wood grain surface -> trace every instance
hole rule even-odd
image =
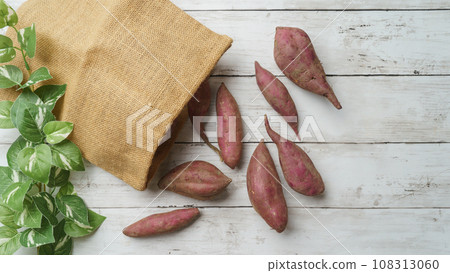
[[[86,161],[87,172],[73,173],[71,179],[79,193],[90,207],[109,217],[93,236],[75,240],[74,254],[410,254],[449,254],[450,198],[450,49],[450,3],[444,0],[408,1],[282,0],[219,0],[173,0],[174,3],[211,29],[234,38],[233,45],[216,66],[210,81],[213,93],[223,81],[235,97],[246,120],[244,131],[247,136],[241,164],[237,170],[230,170],[204,143],[195,141],[196,135],[190,123],[185,124],[175,146],[146,191],[138,192],[110,174]],[[309,33],[327,74],[328,78],[343,106],[339,112],[325,99],[300,89],[282,75],[281,80],[288,88],[296,104],[301,122],[313,120],[323,137],[321,142],[309,126],[304,132],[309,133],[299,145],[307,152],[324,178],[326,186],[325,195],[318,197],[302,196],[289,188],[282,177],[275,146],[268,137],[261,122],[264,113],[275,118],[276,114],[260,94],[254,75],[254,60],[276,75],[282,73],[273,60],[273,39],[276,25],[301,27]],[[246,189],[246,170],[250,156],[261,138],[265,139],[281,177],[289,210],[289,225],[281,235],[270,229],[250,205]],[[161,192],[155,185],[159,178],[173,167],[198,156],[199,160],[211,162],[234,180],[224,194],[211,201],[198,201],[169,192]],[[150,214],[188,206],[200,207],[202,215],[198,221],[183,231],[154,238],[132,239],[121,235],[121,230],[130,223]],[[13,130],[0,130],[0,165],[6,165],[6,151],[19,134]],[[24,0],[10,1],[16,9]],[[214,132],[215,124],[209,123],[206,130]],[[210,114],[216,113],[213,100]],[[274,122],[273,127],[280,131],[280,125]],[[30,249],[18,253],[32,253]]]

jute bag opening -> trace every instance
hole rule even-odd
[[[187,114],[186,105],[200,85],[209,75],[221,56],[231,45],[232,41],[229,37],[216,34],[198,22],[167,0],[85,0],[71,1],[49,0],[29,0],[18,9],[20,21],[18,27],[28,26],[35,22],[37,37],[37,53],[30,63],[34,70],[42,66],[48,67],[54,79],[44,84],[67,84],[67,92],[54,111],[58,119],[73,122],[75,127],[70,139],[78,145],[86,159],[123,180],[136,189],[143,190],[167,154]],[[19,94],[13,90],[0,91],[0,100],[14,100]],[[170,138],[158,147],[170,127]],[[25,71],[19,57],[14,62]],[[13,31],[9,30],[7,35],[15,41]]]

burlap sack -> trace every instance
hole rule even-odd
[[[45,83],[68,84],[66,94],[55,110],[58,119],[72,122],[76,125],[70,139],[78,145],[86,159],[116,176],[138,190],[143,190],[168,151],[180,126],[174,125],[171,132],[172,138],[157,149],[158,143],[178,116],[177,123],[182,123],[186,114],[180,115],[191,97],[204,79],[208,76],[221,56],[230,46],[232,41],[229,37],[216,34],[192,18],[167,0],[30,0],[18,9],[19,28],[36,23],[37,39],[37,54],[30,64],[33,70],[43,66],[48,67],[54,79]],[[15,100],[16,92],[10,90],[0,92],[0,100]],[[22,68],[22,62],[19,56],[13,62]],[[16,41],[13,33],[10,29],[7,35]]]

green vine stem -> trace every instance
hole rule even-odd
[[[25,66],[29,76],[31,76],[32,73],[29,64],[26,59],[26,55],[23,48],[21,46],[19,47],[14,46],[14,49],[19,50],[21,53]],[[46,189],[45,184],[42,184],[38,182],[36,184],[39,190],[40,191],[44,191],[45,193]],[[19,36],[19,32],[15,26],[12,26],[18,36]],[[30,88],[34,93],[35,87],[34,89],[34,85],[30,86]],[[38,249],[37,248],[39,254],[39,247]]]
[[[25,66],[29,76],[31,76],[32,73],[30,68],[29,64],[26,59],[26,55],[24,50],[21,46],[19,47],[13,47],[16,49],[20,51],[23,59],[24,61]],[[12,27],[15,31],[18,36],[19,36],[19,32],[15,26],[12,26]],[[31,89],[34,93],[34,86],[30,86]]]

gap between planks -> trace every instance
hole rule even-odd
[[[290,141],[297,144],[303,144],[308,145],[312,144],[329,145],[376,145],[380,144],[393,145],[400,145],[404,144],[413,145],[428,145],[445,144],[449,144],[450,142],[446,141],[442,141],[430,142],[431,141],[423,142],[319,142],[299,141]],[[200,145],[207,145],[203,142],[181,142],[175,141],[174,144],[183,145],[191,145],[195,146]],[[246,141],[248,142],[243,142],[243,144],[259,144],[259,141]],[[11,142],[0,142],[0,145],[11,145]],[[275,142],[271,141],[264,141],[265,145],[266,144]],[[211,144],[217,144],[217,141],[210,141]]]
[[[450,74],[422,74],[418,73],[420,74],[328,74],[325,76],[330,77],[449,77],[450,75]],[[209,77],[214,78],[218,77],[237,78],[254,78],[256,74],[237,74],[233,75],[233,74],[229,75],[225,74],[214,74]],[[286,78],[286,76],[284,75],[276,75],[277,78]]]
[[[418,141],[412,142],[366,142],[320,142],[300,141],[291,141],[298,144],[317,144],[326,145],[328,144],[333,145],[337,144],[348,145],[368,145],[375,144],[373,145],[380,144],[394,144],[392,145],[399,144],[397,145],[403,144],[407,144],[416,145],[421,144],[425,145],[427,144],[431,145],[440,144],[446,144],[450,143],[450,142],[444,141],[440,141],[432,142],[428,141],[424,142],[416,142]],[[196,145],[200,144],[205,145],[207,144],[202,141],[200,142],[180,142],[176,141],[175,144],[188,145]],[[258,144],[261,142],[257,141],[246,141],[248,142],[243,142],[243,144]],[[271,141],[264,141],[264,143],[274,143],[274,142],[270,140]],[[216,141],[210,141],[210,143],[219,143]],[[8,144],[9,143],[5,143],[3,144]],[[1,146],[2,144],[3,143],[0,143]]]
[[[282,12],[286,11],[288,12],[295,11],[318,12],[326,12],[330,11],[341,12],[352,12],[356,11],[371,12],[387,12],[391,11],[394,12],[398,11],[419,12],[447,11],[450,10],[449,8],[442,8],[420,9],[416,9],[412,8],[412,9],[405,8],[401,9],[402,8],[384,9],[383,8],[377,9],[355,9],[349,8],[345,9],[280,9],[275,8],[273,9],[185,9],[182,11],[189,12],[217,12],[221,11],[230,12],[244,12],[248,11],[255,12],[264,12],[268,11],[273,12]]]
[[[222,209],[220,208],[229,209],[247,209],[254,208],[251,206],[198,206],[190,205],[178,206],[174,205],[172,206],[148,206],[143,207],[139,206],[128,206],[116,207],[112,206],[106,207],[91,206],[90,208],[102,210],[105,209],[175,209],[188,208],[211,209]],[[306,206],[288,206],[289,209],[316,209],[339,210],[347,209],[350,210],[392,210],[396,209],[413,210],[429,209],[442,210],[449,210],[450,207],[348,207],[344,206],[340,207],[332,207],[324,206],[326,207]]]

